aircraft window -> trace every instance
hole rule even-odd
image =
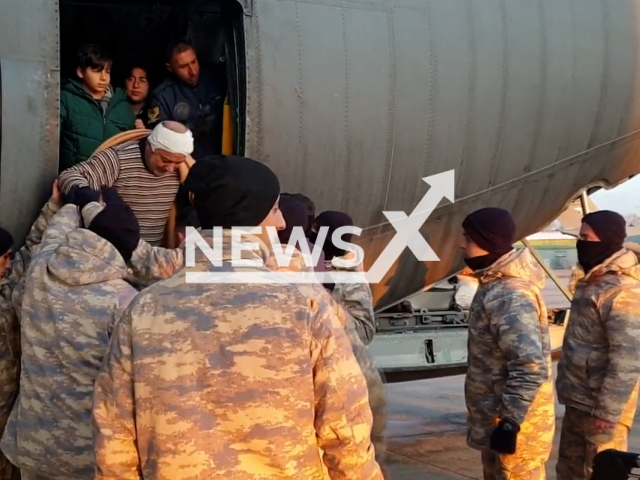
[[[76,58],[78,47],[88,43],[96,43],[109,52],[113,58],[111,74],[111,85],[123,88],[132,66],[143,65],[148,71],[151,91],[170,75],[166,68],[166,50],[169,44],[186,37],[194,44],[201,70],[210,72],[227,96],[230,107],[225,109],[226,115],[231,115],[232,133],[231,141],[227,143],[233,151],[224,153],[242,153],[243,135],[244,95],[239,86],[244,85],[244,72],[235,70],[243,64],[242,25],[242,10],[237,2],[230,0],[217,0],[185,2],[174,0],[128,2],[124,0],[60,0],[61,79],[76,78]]]

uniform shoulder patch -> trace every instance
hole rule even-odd
[[[158,120],[159,114],[159,106],[153,106],[155,107],[151,107],[148,111],[148,121],[149,123],[153,123]]]

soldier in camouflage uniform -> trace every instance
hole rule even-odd
[[[30,231],[25,241],[25,245],[17,251],[11,262],[10,256],[13,239],[9,233],[4,230],[0,236],[0,250],[4,252],[0,260],[3,263],[0,282],[0,350],[0,437],[3,433],[14,403],[18,393],[20,366],[20,340],[19,307],[21,303],[24,274],[29,264],[32,254],[40,242],[47,225],[51,219],[60,208],[60,194],[56,180],[54,183],[52,196],[42,209],[40,214]],[[19,471],[0,451],[0,480],[10,480],[20,478]]]
[[[45,232],[40,246],[33,256],[24,287],[21,324],[22,352],[19,393],[1,442],[2,449],[12,463],[20,467],[23,480],[34,478],[68,480],[93,479],[95,471],[90,415],[92,404],[93,383],[107,348],[111,331],[123,310],[138,292],[123,279],[128,273],[125,261],[138,243],[139,231],[134,213],[121,201],[115,204],[108,200],[106,207],[96,202],[89,202],[82,211],[84,223],[88,228],[80,228],[80,217],[77,205],[67,204],[54,216]]]
[[[626,223],[623,217],[611,211],[599,211],[584,216],[580,232],[580,239],[576,244],[582,277],[577,283],[571,307],[570,318],[564,337],[562,354],[558,367],[557,389],[559,401],[567,407],[563,419],[558,462],[556,469],[558,480],[587,480],[591,477],[593,457],[599,452],[608,449],[626,450],[628,437],[636,411],[640,374],[640,267],[637,256],[622,246],[626,235]]]
[[[386,454],[386,409],[387,401],[383,375],[376,367],[372,356],[362,341],[356,327],[356,323],[352,315],[318,283],[312,287],[302,284],[307,288],[315,288],[314,293],[328,298],[336,313],[350,340],[355,357],[358,362],[367,382],[369,398],[369,404],[373,417],[371,439],[375,449],[375,459],[384,471],[384,461]],[[284,267],[279,266],[273,255],[267,264],[269,268],[279,271],[298,272],[314,272],[314,266],[305,264],[301,251],[295,249],[288,266]],[[345,290],[347,294],[351,291],[361,295],[365,288]],[[372,304],[370,289],[368,289],[369,297],[366,302],[359,302],[363,304]],[[352,305],[357,305],[358,301],[352,301],[347,296],[346,301]],[[284,251],[285,247],[283,244],[280,248]],[[373,311],[366,314],[373,316]]]
[[[465,381],[465,395],[468,412],[468,445],[482,452],[484,480],[540,480],[545,478],[545,464],[550,455],[555,428],[553,382],[547,314],[541,291],[545,283],[544,272],[536,263],[528,250],[515,251],[512,246],[515,239],[515,226],[510,214],[503,209],[487,208],[471,213],[463,223],[464,236],[462,247],[467,265],[472,269],[480,282],[470,309],[468,349],[468,369]]]
[[[0,228],[0,328],[0,436],[4,429],[18,390],[20,343],[19,325],[11,301],[11,295],[14,286],[9,275],[11,260],[11,249],[14,242],[12,235],[4,229]],[[8,480],[15,478],[19,478],[18,471],[6,458],[1,452],[0,454],[0,480]]]
[[[94,401],[94,437],[97,467],[96,480],[163,480],[256,480],[260,479],[315,480],[382,480],[370,438],[372,418],[368,403],[366,382],[359,367],[346,334],[326,297],[305,294],[296,284],[262,282],[275,274],[264,265],[271,255],[267,233],[245,236],[245,242],[257,243],[259,251],[245,250],[242,257],[262,265],[238,267],[231,262],[239,259],[231,247],[231,227],[284,227],[278,208],[279,181],[265,165],[240,157],[223,157],[215,161],[198,161],[192,168],[185,184],[197,211],[205,239],[213,245],[213,226],[222,227],[222,266],[214,266],[198,248],[195,252],[195,267],[185,268],[169,279],[151,285],[134,300],[118,324],[102,371],[96,381]],[[186,283],[186,272],[216,272],[231,275],[238,271],[253,272],[256,284]]]
[[[360,284],[342,284],[338,283],[327,286],[332,292],[333,297],[342,305],[352,317],[361,340],[365,346],[371,343],[375,335],[375,318],[373,313],[372,294],[368,284],[364,282]],[[338,266],[332,263],[333,258],[354,255],[334,245],[332,241],[333,233],[338,229],[345,226],[353,226],[353,222],[350,216],[342,212],[332,211],[326,211],[317,216],[314,222],[310,239],[314,245],[317,240],[317,236],[321,227],[328,227],[327,233],[323,247],[325,258],[325,268],[329,271],[346,271],[350,270]],[[342,239],[346,242],[350,242],[352,234],[343,234]],[[361,270],[361,263],[357,266],[355,271]]]
[[[373,359],[366,348],[373,340],[375,333],[375,318],[373,308],[372,292],[363,275],[362,283],[339,283],[325,285],[331,292],[332,297],[342,308],[342,314],[349,317],[345,325],[347,332],[354,347],[354,352],[368,381],[370,406],[374,417],[372,431],[372,441],[376,448],[376,460],[382,465],[386,451],[386,394],[382,375],[375,367]],[[330,272],[341,272],[362,273],[362,263],[352,268],[338,266],[331,262],[335,258],[343,258],[347,260],[353,257],[353,253],[336,247],[331,240],[334,232],[344,226],[353,226],[353,222],[350,216],[342,212],[332,211],[326,211],[316,217],[311,230],[311,243],[315,242],[320,228],[324,226],[328,228],[323,247],[323,251],[325,258],[325,269]],[[351,234],[343,234],[342,239],[348,243],[351,239]]]

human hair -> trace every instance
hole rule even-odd
[[[177,231],[185,231],[187,227],[192,226],[190,227],[199,228],[200,224],[196,209],[192,206],[186,206],[180,210],[176,218],[176,222],[175,226]]]
[[[196,51],[195,48],[191,42],[185,39],[182,39],[175,42],[171,43],[167,49],[166,54],[166,62],[170,63],[174,56],[185,52],[191,50]]]
[[[126,78],[130,77],[133,73],[134,69],[139,69],[143,70],[146,73],[148,82],[149,80],[150,73],[150,69],[145,63],[139,62],[132,62],[128,64],[128,67],[126,71]]]
[[[78,49],[77,63],[77,67],[84,71],[88,68],[99,71],[111,66],[113,62],[111,56],[102,49],[102,48],[95,44],[87,44]]]
[[[140,69],[144,71],[146,75],[147,83],[149,84],[149,88],[151,88],[152,82],[151,75],[152,77],[152,72],[148,65],[140,61],[135,61],[127,64],[127,68],[125,71],[125,80],[131,77],[133,74],[134,69]]]

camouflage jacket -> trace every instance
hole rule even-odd
[[[479,286],[470,309],[468,346],[468,370],[465,381],[465,394],[468,412],[468,443],[472,448],[481,449],[488,448],[491,431],[503,417],[521,424],[516,453],[505,457],[506,463],[537,465],[547,461],[551,450],[555,427],[553,380],[547,312],[540,292],[545,283],[544,271],[536,263],[529,251],[525,249],[507,254],[486,270],[478,273]]]
[[[325,297],[335,311],[350,341],[354,355],[367,382],[370,408],[373,416],[373,422],[371,438],[375,448],[376,459],[380,464],[384,459],[386,452],[386,408],[387,402],[383,376],[376,367],[372,356],[363,342],[357,329],[357,323],[339,302],[335,300],[321,284],[317,283],[312,285],[306,284],[297,284],[304,289],[311,289],[313,295]],[[279,267],[273,257],[266,264],[274,270],[281,271],[298,272],[305,271],[311,273],[315,272],[313,267],[305,264],[302,253],[295,249],[288,267]],[[347,297],[352,292],[359,296],[368,290],[368,296],[363,303],[372,303],[372,297],[370,289],[344,289],[343,293],[347,295],[346,301],[355,304],[360,300]]]
[[[373,340],[376,330],[371,288],[367,283],[336,283],[332,293],[335,300],[344,307],[353,320],[356,329],[360,338],[365,346],[370,344]],[[334,271],[339,272],[343,271],[358,272],[357,267],[353,269],[342,268],[336,266],[330,262],[325,263],[327,271]]]
[[[184,244],[175,249],[169,249],[157,246],[153,246],[143,239],[140,239],[137,248],[132,252],[132,256],[129,263],[129,269],[126,280],[137,288],[142,289],[160,280],[166,279],[172,276],[185,265],[184,252]],[[93,218],[104,209],[105,205],[100,202],[93,202],[83,209],[83,215],[85,217],[85,224],[89,224],[91,219]]]
[[[169,278],[185,266],[184,249],[183,245],[175,249],[169,249],[152,245],[141,239],[129,262],[130,270],[128,279],[131,283],[143,288],[148,286],[158,281]]]
[[[32,469],[47,477],[72,479],[93,477],[95,468],[92,444],[91,415],[93,384],[109,342],[109,334],[114,324],[137,291],[122,279],[127,275],[127,267],[122,257],[111,244],[87,229],[78,228],[80,218],[76,205],[66,205],[55,215],[45,233],[39,249],[33,256],[24,288],[21,327],[22,356],[19,394],[2,439],[1,448],[11,462],[20,468]]]
[[[571,307],[570,317],[564,337],[562,355],[558,365],[557,389],[560,402],[612,422],[620,422],[630,427],[633,423],[638,394],[638,381],[640,377],[640,266],[634,253],[623,249],[578,281]]]
[[[575,265],[577,266],[572,267],[570,271],[570,277],[568,283],[568,289],[572,296],[575,294],[576,287],[579,280],[584,277],[584,272],[579,265]]]
[[[370,439],[372,418],[368,403],[366,384],[346,335],[325,297],[305,296],[297,286],[286,283],[267,283],[262,279],[275,275],[264,265],[269,255],[267,248],[258,238],[247,235],[246,242],[259,242],[260,252],[245,251],[243,257],[257,261],[263,266],[243,267],[231,266],[230,235],[224,234],[223,266],[214,267],[200,250],[195,252],[195,267],[184,269],[142,291],[125,312],[116,329],[104,367],[96,381],[94,401],[94,437],[97,467],[95,480],[117,479],[228,480],[286,479],[322,480],[326,478],[346,480],[382,480]],[[255,284],[186,283],[185,272],[251,273]]]
[[[2,434],[10,413],[18,391],[20,364],[20,332],[19,317],[22,295],[24,274],[28,267],[33,252],[40,242],[47,225],[59,208],[55,203],[49,201],[45,205],[36,221],[33,225],[25,241],[25,245],[17,251],[14,257],[11,268],[0,282],[0,435]]]

